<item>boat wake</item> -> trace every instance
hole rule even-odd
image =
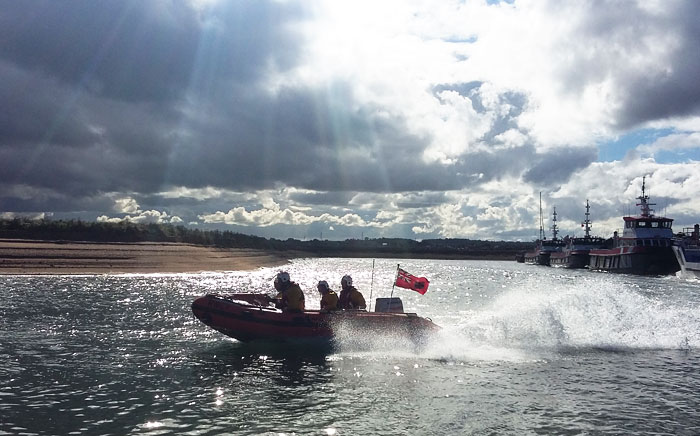
[[[430,344],[425,354],[435,358],[480,359],[493,360],[530,359],[534,353],[598,350],[621,351],[643,349],[668,349],[686,350],[700,347],[700,313],[696,308],[673,304],[650,297],[620,285],[608,284],[592,289],[586,282],[566,288],[546,289],[513,289],[504,293],[483,308],[465,313],[457,323],[450,326],[443,320],[436,321],[444,327],[439,337]]]

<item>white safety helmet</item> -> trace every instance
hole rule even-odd
[[[326,291],[330,289],[329,286],[328,282],[324,280],[320,280],[318,283],[317,287],[320,288],[325,289]]]
[[[352,286],[352,280],[351,276],[347,275],[346,275],[342,277],[341,282],[341,286],[345,287]]]
[[[289,283],[290,281],[290,277],[288,272],[282,271],[277,274],[275,281],[276,282],[283,285]]]

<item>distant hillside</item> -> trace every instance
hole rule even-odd
[[[342,241],[316,240],[302,241],[290,238],[286,240],[271,239],[227,231],[191,229],[186,227],[167,224],[137,224],[126,221],[121,223],[89,222],[78,220],[33,220],[17,218],[10,220],[0,220],[0,238],[63,241],[116,242],[126,243],[141,242],[161,242],[180,243],[227,248],[250,248],[283,251],[303,251],[315,256],[328,257],[400,257],[474,259],[512,259],[516,253],[530,248],[532,243],[498,241],[484,241],[464,239],[432,239],[420,241],[399,238],[353,239]]]

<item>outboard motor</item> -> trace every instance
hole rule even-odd
[[[392,313],[403,313],[403,307],[402,300],[396,296],[392,298],[377,298],[375,306],[375,312]]]

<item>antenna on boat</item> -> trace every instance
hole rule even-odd
[[[582,225],[585,229],[585,238],[589,238],[590,236],[591,222],[589,218],[590,216],[590,208],[588,198],[586,201],[586,211],[585,216],[586,218]]]
[[[556,207],[554,207],[553,210],[553,219],[552,230],[553,238],[551,238],[555,241],[557,240],[558,230],[557,223],[556,225],[557,219]]]
[[[649,207],[656,204],[648,202],[649,196],[645,192],[645,180],[646,176],[643,176],[642,194],[640,197],[636,197],[641,201],[635,205],[640,206],[641,210],[641,217],[649,217],[653,215],[654,210]]]
[[[541,241],[546,239],[544,232],[543,222],[542,207],[542,201],[541,192],[540,190],[539,197],[540,195],[539,207],[540,225],[540,229],[539,238]]]
[[[373,281],[375,265],[375,259],[374,260],[373,258],[371,279],[370,292],[369,311],[371,312],[372,297],[373,285]]]

